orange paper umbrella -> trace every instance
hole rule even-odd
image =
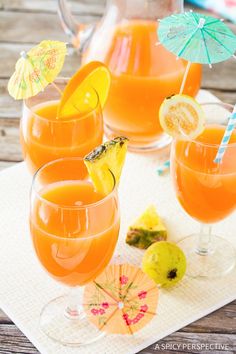
[[[156,313],[158,297],[158,289],[154,281],[152,280],[138,268],[127,264],[121,264],[119,265],[111,265],[99,276],[85,287],[84,298],[84,307],[90,321],[101,330],[108,333],[119,334],[132,334],[143,328],[147,324],[148,324]]]
[[[23,99],[31,97],[43,90],[48,84],[53,82],[61,70],[64,63],[66,53],[67,53],[66,45],[65,42],[44,40],[38,45],[34,47],[28,52],[21,52],[21,58],[16,62],[15,71],[11,77],[8,84],[8,90],[11,96],[17,99]]]

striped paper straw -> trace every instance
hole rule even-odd
[[[230,117],[229,118],[228,124],[225,131],[224,135],[217,153],[216,157],[214,161],[216,163],[221,163],[224,155],[227,148],[227,144],[228,144],[233,131],[236,125],[236,104]]]
[[[170,166],[170,160],[165,161],[162,165],[160,165],[157,169],[157,171],[158,175],[162,175],[169,170]]]

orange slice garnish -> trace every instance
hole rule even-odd
[[[57,115],[58,118],[67,118],[72,117],[81,113],[85,113],[91,111],[91,109],[95,109],[98,103],[98,97],[99,97],[100,104],[103,109],[106,102],[108,95],[110,86],[111,78],[110,73],[108,69],[103,63],[99,62],[93,61],[84,66],[71,78],[66,86],[61,98],[58,108]]]
[[[204,129],[205,123],[205,114],[200,104],[193,98],[189,96],[185,95],[178,94],[165,99],[162,104],[159,111],[159,115],[160,123],[164,131],[168,134],[174,137],[184,136],[188,138],[193,139],[200,135]]]

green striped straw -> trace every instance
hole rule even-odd
[[[236,104],[230,117],[229,118],[228,124],[225,131],[224,135],[219,148],[215,159],[214,162],[219,164],[220,163],[222,162],[228,144],[234,129],[236,125]]]
[[[169,170],[170,166],[170,160],[165,161],[162,165],[161,165],[157,168],[157,172],[160,177],[162,175]]]

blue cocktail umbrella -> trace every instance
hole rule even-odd
[[[184,88],[188,73],[191,63],[207,64],[211,67],[215,63],[221,62],[226,60],[233,56],[236,50],[236,35],[219,19],[201,14],[191,11],[183,13],[175,14],[159,20],[158,35],[160,45],[161,44],[169,51],[175,54],[178,58],[182,58],[188,61],[180,91],[181,94]]]

